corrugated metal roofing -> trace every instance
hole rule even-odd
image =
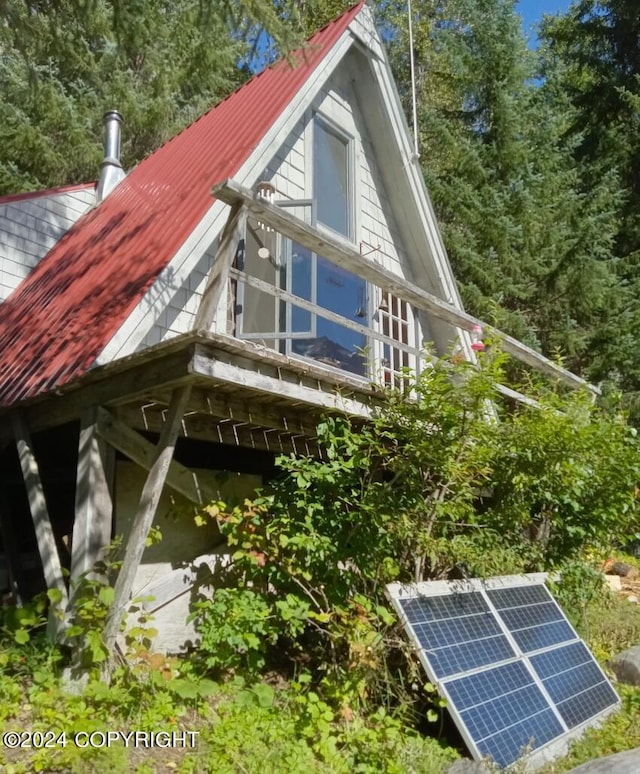
[[[305,50],[294,57],[296,68],[282,61],[260,73],[135,167],[100,206],[83,216],[41,261],[31,274],[0,307],[0,405],[8,406],[54,389],[84,374],[211,206],[211,184],[236,174],[253,150],[334,45],[363,6],[362,1],[314,35]]]

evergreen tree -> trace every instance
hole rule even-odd
[[[0,0],[0,195],[95,179],[102,156],[102,112],[115,108],[124,114],[126,125],[122,154],[124,167],[130,167],[235,88],[248,74],[237,65],[247,49],[247,41],[255,27],[263,24],[280,47],[293,46],[300,36],[291,32],[269,0],[206,2],[199,0],[127,0],[59,0],[27,2],[23,0]]]
[[[580,166],[580,184],[587,197],[605,176],[617,175],[616,224],[613,249],[617,278],[614,312],[594,337],[589,372],[593,378],[613,380],[624,392],[635,415],[640,411],[640,367],[637,356],[637,331],[640,324],[640,145],[640,17],[636,0],[580,0],[572,5],[566,14],[545,19],[541,29],[541,38],[544,42],[544,78],[557,84],[557,90],[571,106],[570,118],[565,127],[565,135]]]
[[[424,171],[466,308],[550,355],[561,353],[570,367],[584,373],[591,362],[593,342],[612,312],[616,281],[612,266],[612,251],[618,200],[615,173],[603,174],[588,193],[584,192],[573,140],[564,136],[572,105],[549,88],[543,91],[534,79],[534,61],[524,42],[520,22],[511,0],[453,0],[445,5],[427,1],[415,5],[414,28],[421,157]],[[396,76],[407,106],[409,95],[405,7],[387,4],[382,8]]]

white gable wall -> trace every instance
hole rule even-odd
[[[348,67],[340,67],[297,123],[258,180],[270,180],[277,190],[276,199],[298,200],[311,198],[313,193],[312,168],[310,152],[312,145],[313,117],[317,112],[339,127],[354,140],[354,153],[355,241],[360,244],[363,254],[369,254],[371,259],[404,278],[410,279],[409,262],[394,216],[391,203],[392,191],[386,190],[352,80],[353,74]],[[168,302],[166,308],[139,345],[139,350],[193,329],[195,314],[206,281],[206,272],[215,254],[216,241],[206,251],[195,269]],[[226,316],[222,312],[216,329],[223,332],[226,327]],[[418,330],[418,341],[429,338],[428,333]],[[417,283],[425,285],[428,278],[424,277]]]
[[[273,179],[282,198],[306,198],[310,189],[310,160],[304,149],[310,142],[312,109],[334,105],[358,124],[358,159],[360,170],[356,177],[359,210],[355,242],[363,241],[362,252],[380,244],[380,250],[370,253],[371,258],[462,309],[461,302],[413,150],[397,93],[369,9],[365,7],[297,94],[271,129],[267,132],[235,177],[239,183],[252,189],[260,179]],[[204,276],[215,253],[215,243],[230,209],[217,200],[206,215],[94,363],[101,365],[193,328],[194,311],[205,283]],[[435,340],[439,348],[446,349],[461,332],[446,324],[420,316],[423,326],[415,341]],[[223,298],[214,328],[218,331],[226,331],[228,299]],[[387,188],[381,186],[382,172]]]
[[[79,218],[83,214],[96,202],[93,187],[84,187],[76,190],[53,193],[49,195],[30,198],[16,199],[0,205],[0,302],[5,300],[53,246]]]

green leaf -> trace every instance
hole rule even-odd
[[[102,603],[107,606],[111,605],[115,597],[115,591],[113,587],[107,586],[103,586],[99,592],[99,597]]]
[[[30,636],[27,630],[23,629],[17,629],[14,633],[14,637],[15,641],[19,644],[26,644],[30,640]]]
[[[275,699],[275,692],[272,687],[264,683],[260,683],[253,687],[253,691],[257,697],[259,706],[265,708],[272,707]]]
[[[47,596],[52,604],[59,604],[62,600],[63,596],[61,591],[56,588],[48,588],[47,591]]]

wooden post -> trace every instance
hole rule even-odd
[[[104,555],[111,540],[113,508],[113,480],[115,465],[115,451],[100,438],[97,431],[97,409],[91,409],[83,413],[80,427],[74,523],[71,550],[71,586],[74,587],[82,576],[90,570]]]
[[[155,452],[155,457],[144,485],[125,551],[124,560],[115,585],[115,597],[105,625],[104,639],[109,653],[113,652],[120,627],[127,610],[134,582],[165,481],[176,443],[183,415],[189,399],[190,385],[174,391],[163,428]]]
[[[15,412],[12,417],[14,433],[21,467],[36,535],[38,547],[48,589],[55,589],[60,592],[61,598],[59,610],[67,610],[68,596],[59,555],[53,532],[47,507],[38,465],[34,453],[29,430],[20,412]],[[59,619],[56,613],[56,605],[51,606],[49,633],[55,640],[60,636],[64,628],[64,621]]]
[[[155,458],[155,447],[139,433],[118,419],[105,409],[101,408],[98,412],[97,431],[106,442],[149,472]],[[180,493],[192,502],[198,505],[204,505],[213,500],[217,499],[217,490],[200,480],[194,472],[174,460],[171,460],[166,480],[167,486]]]
[[[115,597],[105,625],[104,641],[109,653],[113,653],[120,627],[127,610],[135,579],[170,466],[182,419],[190,398],[191,384],[173,391],[167,414],[141,496],[125,551],[124,560],[115,585]],[[222,235],[220,242],[201,302],[195,317],[194,329],[208,329],[213,321],[230,268],[237,250],[238,241],[243,238],[247,212],[246,207],[241,203],[233,205]]]
[[[244,232],[247,215],[247,209],[242,202],[233,204],[221,238],[214,262],[195,318],[194,330],[209,329],[214,319],[220,299],[228,278],[230,269],[238,247],[238,243],[244,236]]]

